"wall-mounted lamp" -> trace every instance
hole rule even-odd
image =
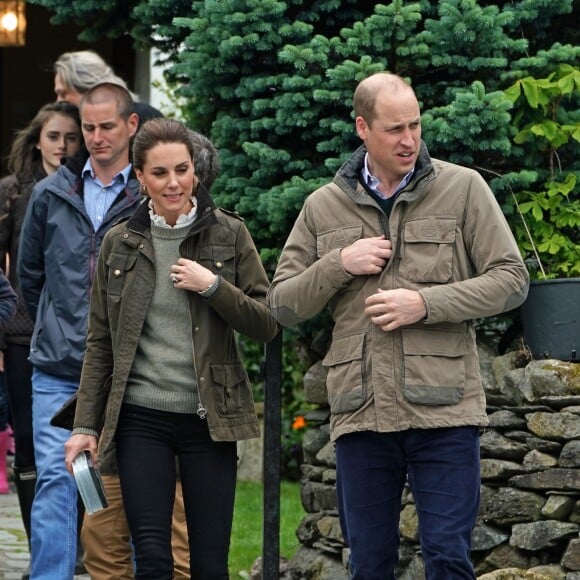
[[[0,46],[25,46],[26,23],[25,12],[25,4],[24,0],[0,0]]]

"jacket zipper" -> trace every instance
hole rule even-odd
[[[193,362],[194,372],[197,380],[196,382],[198,398],[199,401],[196,413],[202,420],[206,419],[207,414],[207,410],[203,404],[201,395],[200,386],[199,374],[197,369],[195,351],[195,346],[192,334],[192,339]],[[190,320],[191,328],[193,328],[193,320],[190,309]]]

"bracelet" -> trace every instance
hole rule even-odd
[[[198,292],[199,295],[205,298],[207,298],[213,295],[217,290],[220,284],[221,278],[220,276],[216,276],[216,278],[213,283],[208,286],[205,290],[201,291]]]

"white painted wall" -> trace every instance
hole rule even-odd
[[[150,90],[149,103],[158,109],[167,116],[179,118],[180,114],[178,106],[178,101],[173,94],[168,88],[162,73],[166,67],[154,64],[158,59],[159,53],[156,49],[152,49],[150,57]]]

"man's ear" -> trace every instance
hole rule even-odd
[[[368,126],[366,122],[362,116],[357,116],[355,120],[355,125],[357,133],[361,140],[365,141],[367,130],[368,130]]]
[[[139,123],[139,119],[137,113],[132,113],[129,118],[127,122],[130,130],[130,135],[131,137],[135,135],[137,131]]]

